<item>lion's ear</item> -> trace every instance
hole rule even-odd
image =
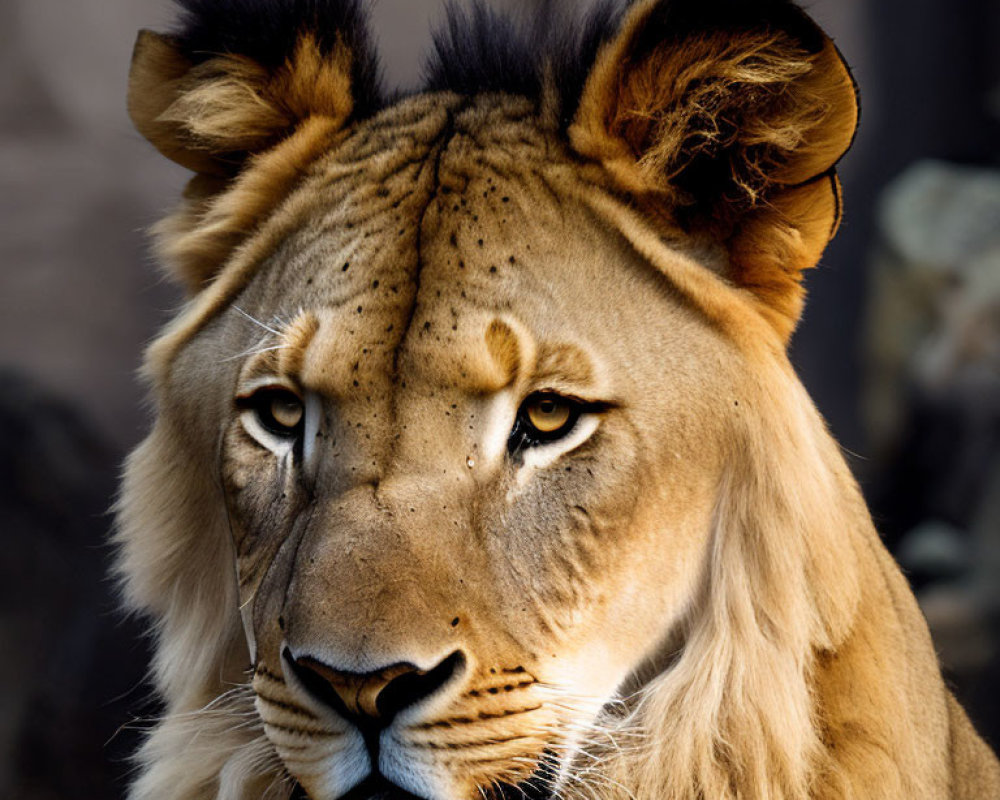
[[[762,309],[783,336],[789,336],[800,314],[802,301],[801,272],[816,264],[840,221],[840,194],[834,168],[853,140],[858,118],[857,92],[849,71],[832,41],[791,0],[649,0],[637,4],[627,15],[617,36],[606,45],[587,80],[570,136],[576,151],[603,164],[618,184],[640,202],[697,235],[709,236],[729,252],[729,279],[753,291],[762,302]]]
[[[309,162],[322,154],[347,123],[375,112],[382,102],[377,58],[369,40],[362,0],[327,0],[302,4],[288,0],[178,0],[184,11],[179,30],[170,36],[143,31],[137,40],[130,74],[128,108],[135,126],[163,155],[198,173],[187,188],[184,207],[157,227],[158,253],[191,292],[201,291],[218,273],[228,258],[293,189]]]
[[[291,134],[300,123],[311,117],[323,117],[339,125],[376,103],[379,92],[377,62],[367,42],[367,30],[356,0],[310,4],[311,13],[293,3],[276,3],[264,13],[248,0],[182,0],[186,12],[180,32],[170,36],[142,30],[136,42],[129,79],[128,110],[137,130],[167,157],[201,174],[232,175],[253,154],[262,152]]]

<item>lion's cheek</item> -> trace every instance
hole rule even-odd
[[[707,483],[703,491],[690,490],[686,504],[679,505],[669,496],[651,492],[627,515],[608,515],[604,525],[596,523],[602,530],[603,552],[594,561],[590,581],[601,585],[599,599],[574,616],[578,624],[573,639],[581,644],[570,659],[591,684],[589,692],[611,694],[640,665],[649,661],[683,635],[684,620],[707,577],[706,568],[712,539],[714,498]]]

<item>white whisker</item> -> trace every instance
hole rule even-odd
[[[242,309],[237,306],[233,306],[233,309],[238,313],[261,328],[276,336],[280,336],[281,332],[258,320]]]
[[[273,346],[252,348],[241,352],[233,356],[221,360],[217,363],[226,363],[244,358],[248,358],[269,352],[287,349],[288,345],[283,344]]]

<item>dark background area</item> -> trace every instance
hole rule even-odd
[[[71,796],[84,800],[119,797],[142,720],[155,712],[142,681],[146,660],[140,624],[121,617],[108,571],[109,508],[123,457],[142,436],[149,419],[136,373],[143,347],[181,300],[149,258],[144,231],[172,205],[186,177],[134,134],[123,109],[131,43],[139,27],[165,28],[173,17],[168,0],[6,0],[0,6],[0,339],[0,521],[3,543],[0,571],[0,795],[30,800]],[[793,344],[794,362],[861,481],[887,543],[903,560],[930,620],[946,671],[973,718],[996,746],[1000,741],[1000,602],[1000,237],[1000,4],[992,0],[817,0],[807,4],[853,64],[863,97],[862,132],[842,167],[847,213],[840,234],[808,281],[809,305]],[[412,84],[439,0],[381,0],[374,15],[391,84]],[[529,5],[533,0],[497,0],[495,6]]]

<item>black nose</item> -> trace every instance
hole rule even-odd
[[[286,662],[306,690],[316,699],[365,730],[385,728],[399,712],[434,694],[458,672],[465,663],[465,656],[459,651],[454,652],[430,670],[423,670],[409,663],[397,663],[372,672],[360,673],[336,669],[310,656],[293,657],[287,648],[284,653]]]

